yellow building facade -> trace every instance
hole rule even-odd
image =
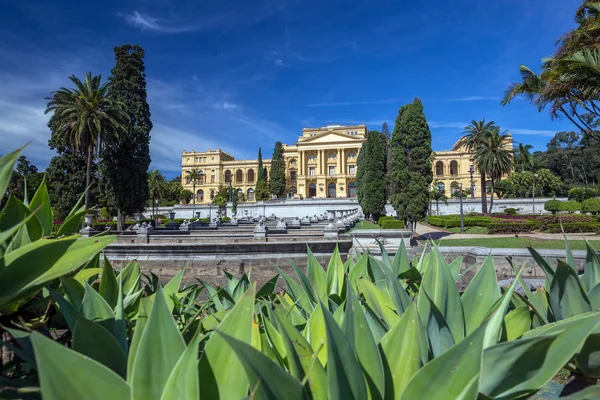
[[[481,182],[480,173],[476,165],[474,158],[474,153],[466,150],[463,146],[459,146],[459,142],[453,146],[452,150],[434,152],[432,165],[433,171],[433,185],[437,185],[449,197],[458,191],[461,184],[464,191],[471,187],[474,193],[474,197],[481,198]],[[511,151],[513,150],[513,142],[512,135],[509,134],[508,139],[505,144],[505,148]],[[486,186],[488,192],[490,187],[487,181]]]
[[[284,155],[286,166],[286,198],[333,198],[356,197],[356,160],[362,144],[366,139],[367,127],[363,125],[350,126],[331,125],[319,128],[304,128],[295,145],[284,145]],[[258,160],[237,160],[231,155],[220,149],[199,152],[192,150],[182,152],[182,187],[193,192],[195,185],[196,204],[210,203],[218,192],[219,188],[232,186],[245,195],[247,201],[255,201],[254,190],[256,183]],[[198,169],[202,176],[194,185],[187,176],[187,170]],[[271,160],[263,158],[263,163],[269,175]]]

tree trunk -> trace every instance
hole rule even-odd
[[[439,200],[436,199],[436,213],[439,217]]]
[[[117,218],[117,230],[120,231],[124,231],[125,229],[125,216],[121,210],[119,208]]]
[[[196,203],[196,193],[195,189],[196,185],[194,180],[193,187],[193,204],[195,207]]]
[[[90,192],[91,176],[92,154],[92,149],[91,144],[88,148],[87,168],[86,173],[86,186],[85,201],[85,205],[84,205],[86,210],[89,209],[90,203]]]
[[[487,214],[487,204],[486,183],[486,177],[484,172],[481,172],[481,183],[482,203],[482,212],[483,214]]]
[[[489,211],[490,215],[492,213],[494,196],[494,179],[495,178],[491,177],[490,196],[490,206]]]

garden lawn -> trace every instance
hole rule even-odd
[[[463,233],[470,234],[488,234],[488,228],[486,227],[476,226],[472,226],[470,227],[465,227],[465,232]],[[447,230],[450,232],[457,233],[461,233],[460,228],[460,227],[456,228],[448,228]]]
[[[442,247],[457,246],[497,248],[524,248],[531,246],[537,249],[565,249],[565,242],[562,240],[538,240],[526,238],[475,238],[473,239],[445,239],[435,241],[437,245]],[[585,240],[571,240],[569,243],[572,250],[586,250]],[[590,240],[589,242],[595,250],[600,250],[600,241],[596,240]]]
[[[358,223],[354,229],[381,229],[381,226],[377,224],[367,220],[363,220],[359,224]]]

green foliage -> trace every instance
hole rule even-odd
[[[286,188],[286,169],[283,146],[281,142],[277,141],[275,144],[274,150],[271,162],[270,177],[269,184],[271,193],[278,197],[283,196]]]
[[[391,198],[392,204],[400,218],[410,223],[411,227],[426,216],[429,202],[429,188],[433,178],[430,158],[432,153],[431,144],[431,134],[424,114],[422,102],[416,98],[413,103],[401,107],[399,111],[393,131],[391,144],[392,148],[392,177],[394,192]]]
[[[396,218],[391,216],[382,216],[377,220],[377,224],[381,225],[383,221],[392,220],[396,220]]]
[[[545,210],[550,212],[553,214],[555,214],[561,210],[560,208],[562,203],[560,200],[553,199],[545,202],[544,207]]]
[[[371,131],[367,133],[366,140],[363,144],[359,154],[363,154],[361,159],[362,165],[360,166],[363,170],[357,178],[357,188],[360,188],[359,203],[364,213],[368,216],[372,215],[376,218],[381,214],[384,209],[387,199],[386,162],[387,150],[387,138],[382,134],[376,131]]]
[[[385,220],[379,223],[379,224],[382,228],[383,229],[405,229],[405,226],[404,221],[397,220],[393,219],[395,220]]]
[[[270,197],[270,193],[271,193],[265,172],[265,168],[263,166],[261,149],[259,146],[258,155],[258,163],[256,183],[255,190],[255,200],[268,200]]]
[[[568,201],[562,202],[560,206],[560,211],[564,211],[569,213],[570,214],[574,213],[581,210],[581,203],[577,201],[570,200]]]
[[[595,215],[600,214],[600,198],[589,198],[591,199],[583,200],[581,208],[581,212],[585,213],[589,213]]]
[[[574,187],[568,191],[568,196],[570,200],[574,200],[580,202],[580,203],[588,199],[600,196],[600,191],[594,188],[588,187]]]
[[[143,210],[145,202],[149,196],[149,191],[147,174],[151,159],[149,146],[152,123],[150,119],[150,109],[147,101],[145,68],[143,59],[145,55],[144,50],[138,45],[125,44],[114,48],[115,58],[115,65],[111,71],[110,84],[110,98],[115,102],[122,104],[127,114],[127,120],[123,124],[123,130],[115,141],[104,147],[101,153],[100,171],[102,187],[106,197],[107,204],[118,211],[118,220],[121,224],[126,216]]]
[[[460,227],[460,215],[451,215],[447,216],[428,216],[428,223],[435,226],[446,228],[453,228]],[[489,217],[473,216],[464,216],[464,226],[480,226],[485,227],[497,221],[497,219]]]
[[[501,222],[497,222],[491,223],[487,226],[489,234],[501,234],[522,233],[531,232],[537,230],[539,230],[541,226],[539,222],[535,221],[503,221]]]
[[[510,215],[517,215],[517,210],[514,208],[505,208],[504,211],[505,214]]]
[[[600,233],[600,224],[596,222],[595,223],[585,222],[566,222],[564,223],[560,223],[550,224],[546,227],[546,231],[550,233]]]

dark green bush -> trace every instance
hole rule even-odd
[[[403,229],[405,228],[404,223],[404,221],[402,221],[394,219],[386,219],[388,220],[383,220],[380,224],[383,230],[384,229]]]
[[[536,230],[540,228],[540,223],[536,221],[506,221],[502,222],[498,222],[494,223],[488,225],[488,234],[502,234],[521,233],[530,232]]]
[[[584,187],[576,187],[568,190],[568,196],[570,200],[574,200],[579,202],[583,202],[585,200],[595,197],[600,196],[600,191],[594,188]]]
[[[600,198],[591,198],[584,201],[583,202],[581,206],[581,211],[584,213],[589,213],[595,215],[596,215],[600,213]]]
[[[550,224],[547,229],[547,232],[552,233],[560,233],[564,231],[566,233],[600,233],[600,223],[575,222],[571,223],[563,223],[561,228],[561,224]]]
[[[226,223],[230,222],[231,218],[229,217],[222,217],[221,220],[222,223]]]
[[[172,221],[179,224],[183,223],[186,219],[182,218],[176,218]]]
[[[199,222],[207,224],[210,223],[210,218],[201,218],[200,217]]]
[[[392,220],[396,220],[396,218],[391,216],[382,216],[378,219],[377,224],[381,226],[383,221]]]
[[[514,208],[506,208],[504,211],[505,214],[510,215],[515,215],[517,214],[517,210]]]
[[[552,213],[552,214],[556,214],[560,209],[562,203],[560,200],[552,199],[554,200],[549,200],[545,202],[544,207],[545,210]]]
[[[571,214],[577,211],[581,211],[581,203],[577,201],[571,200],[561,203],[560,207],[560,211],[564,211],[569,213]]]
[[[444,228],[453,228],[460,227],[460,215],[450,215],[448,216],[430,216],[427,220],[431,225]],[[464,226],[478,226],[485,227],[494,222],[498,221],[498,219],[494,218],[478,216],[464,216]]]

